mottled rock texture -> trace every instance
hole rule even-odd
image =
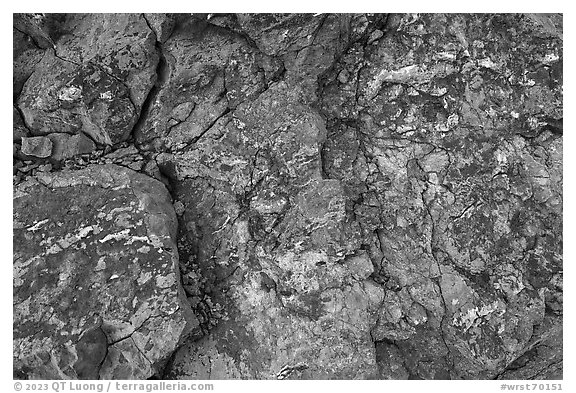
[[[64,171],[39,175],[20,184],[14,191],[14,364],[16,376],[46,379],[72,378],[87,379],[135,379],[148,378],[163,368],[164,363],[178,345],[200,325],[188,306],[181,284],[175,240],[177,223],[170,196],[162,183],[146,176],[118,166],[102,164],[75,171]]]
[[[149,28],[143,16],[132,14],[72,14],[59,17],[58,30],[54,34],[55,48],[47,50],[24,86],[18,102],[27,125],[33,133],[43,135],[51,132],[86,133],[99,143],[110,145],[127,139],[138,118],[143,104],[156,78],[157,55],[154,44],[154,34]],[[46,20],[58,17],[47,15]]]
[[[336,65],[357,77],[342,83],[335,74],[325,76],[322,106],[330,131],[324,148],[327,177],[341,180],[355,204],[354,208],[377,272],[372,278],[389,289],[372,335],[383,354],[381,377],[395,378],[387,364],[392,353],[402,356],[405,375],[416,378],[495,378],[539,338],[538,328],[549,320],[560,325],[562,276],[562,122],[561,27],[552,29],[557,20],[523,15],[413,15],[390,18],[388,26],[395,29],[368,46],[356,45]]]
[[[14,18],[14,167],[15,367],[19,377],[94,378],[265,379],[562,379],[562,247],[563,57],[562,16],[550,14],[148,14],[87,15],[22,14]],[[73,286],[82,286],[86,305],[79,309],[64,294],[77,294]],[[101,258],[113,258],[104,271],[93,273]],[[59,306],[62,295],[71,306]],[[160,231],[161,242],[149,240]],[[152,292],[150,285],[168,288]]]

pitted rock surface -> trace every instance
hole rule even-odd
[[[14,362],[17,375],[45,379],[75,378],[88,379],[123,379],[146,378],[156,373],[180,342],[198,327],[198,323],[190,309],[180,285],[177,250],[175,245],[176,219],[168,192],[160,182],[121,167],[109,165],[89,167],[83,170],[45,174],[25,182],[14,190]]]

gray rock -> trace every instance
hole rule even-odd
[[[26,378],[55,379],[69,378],[108,379],[145,379],[161,371],[166,360],[181,342],[198,328],[198,323],[188,305],[179,280],[178,255],[175,242],[176,219],[169,194],[161,183],[131,170],[113,166],[90,166],[83,170],[41,173],[15,187],[14,194],[14,365],[16,374]]]
[[[387,290],[373,331],[381,378],[466,379],[498,377],[510,365],[552,329],[543,328],[547,314],[561,315],[562,235],[552,228],[561,228],[562,174],[561,73],[554,71],[561,63],[562,42],[552,25],[523,15],[432,15],[401,15],[390,24],[391,30],[372,44],[351,49],[335,67],[324,88],[322,112],[330,125],[323,152],[325,176],[341,180],[353,201],[362,201],[353,208],[375,267],[374,279]],[[526,81],[525,71],[534,60],[551,72],[531,73],[531,82]],[[337,77],[344,68],[352,77],[345,83]]]
[[[13,26],[17,31],[22,33],[31,38],[38,47],[44,49],[53,48],[55,44],[50,34],[50,28],[54,21],[54,19],[58,19],[59,14],[29,13],[24,13],[22,14],[13,14]]]
[[[56,132],[63,132],[71,134],[85,133],[101,144],[112,144],[122,141],[128,137],[136,121],[137,111],[131,100],[126,86],[107,74],[100,68],[92,65],[80,66],[60,59],[48,51],[38,66],[38,70],[28,80],[23,90],[18,103],[27,124],[33,133],[44,135]]]
[[[22,137],[21,139],[22,145],[21,150],[23,154],[30,156],[41,158],[45,158],[49,157],[52,153],[53,143],[49,138],[40,136],[38,137]]]
[[[13,107],[13,142],[20,142],[22,138],[28,136],[29,132],[25,125],[21,116],[16,107]]]
[[[381,38],[384,34],[382,31],[377,29],[378,30],[374,30],[370,35],[367,42],[369,44],[371,44]]]
[[[153,30],[156,36],[156,40],[162,43],[164,43],[169,37],[171,35],[176,23],[176,17],[170,14],[161,13],[159,14],[146,13],[144,16],[151,29]]]
[[[148,149],[150,143],[156,139],[161,145],[174,150],[195,140],[202,135],[231,109],[244,101],[252,99],[265,89],[266,78],[264,70],[267,59],[252,48],[244,37],[239,34],[221,29],[191,17],[184,20],[162,47],[167,64],[166,78],[154,95],[151,106],[142,123],[135,133],[137,143]],[[155,150],[164,150],[156,145]]]
[[[14,101],[16,101],[21,91],[24,84],[33,72],[35,66],[39,63],[42,58],[44,51],[36,46],[30,37],[15,29],[13,29],[13,95]]]
[[[238,14],[237,17],[241,30],[251,37],[261,51],[267,55],[281,57],[286,69],[286,82],[296,84],[303,88],[306,94],[306,100],[314,101],[318,77],[329,68],[347,45],[353,34],[352,21],[352,15],[348,14]]]
[[[130,98],[138,113],[156,79],[156,69],[159,58],[155,48],[155,38],[154,33],[148,26],[142,14],[115,13],[117,14],[67,14],[65,23],[61,30],[68,30],[72,33],[64,35],[57,41],[57,52],[60,57],[77,64],[96,64],[102,68],[104,72],[119,80],[128,89]]]
[[[41,63],[22,61],[19,76],[33,71],[17,101],[31,134],[53,140],[52,157],[67,155],[69,141],[87,135],[106,150],[65,162],[74,171],[39,166],[38,160],[23,163],[18,141],[30,135],[15,111],[15,177],[15,330],[17,375],[25,377],[90,378],[144,378],[166,366],[161,377],[180,379],[364,379],[553,379],[562,377],[563,259],[562,223],[563,179],[563,46],[561,14],[208,14],[82,15],[35,17],[30,32],[38,40],[47,35],[57,48],[46,50]],[[142,285],[141,264],[156,278],[178,273],[160,304],[128,307],[136,290],[146,292],[139,299],[158,299],[154,277]],[[93,288],[76,290],[89,303],[80,314],[70,290],[75,285]],[[165,243],[146,242],[158,228],[171,228]],[[48,335],[70,320],[68,336]],[[162,310],[177,303],[178,311],[146,314],[142,309]],[[29,39],[18,53],[35,52]],[[154,338],[168,331],[169,345]],[[159,180],[153,181],[126,168],[142,171]]]
[[[283,82],[272,86],[254,101],[240,105],[227,126],[216,126],[190,149],[173,155],[161,154],[157,158],[160,168],[175,162],[174,180],[178,180],[175,191],[182,211],[181,224],[191,230],[180,235],[181,253],[188,256],[196,248],[195,262],[186,266],[201,277],[228,277],[223,281],[203,284],[201,291],[213,293],[212,304],[226,304],[219,317],[211,313],[207,325],[216,320],[216,325],[209,336],[197,343],[190,343],[178,351],[168,371],[169,376],[188,379],[217,378],[370,378],[377,374],[374,347],[369,336],[372,319],[383,294],[382,290],[366,282],[370,261],[345,260],[358,246],[356,228],[346,215],[344,191],[339,181],[322,179],[319,146],[325,138],[324,123],[317,113],[299,102],[300,93]],[[235,194],[250,194],[250,212],[244,217]],[[230,250],[238,250],[237,258],[227,261]],[[229,288],[223,296],[220,288]],[[218,210],[208,210],[213,204]]]
[[[536,332],[538,339],[532,341],[528,346],[523,354],[508,365],[504,371],[498,375],[498,379],[507,380],[530,380],[539,379],[550,380],[563,380],[563,329],[561,319],[553,317],[547,317],[544,322],[538,327]]]
[[[154,35],[141,15],[131,14],[69,14],[60,28],[72,34],[64,34],[57,40],[55,50],[48,50],[25,85],[18,102],[27,124],[34,133],[43,135],[56,132],[76,134],[83,132],[100,144],[112,145],[128,138],[137,119],[145,99],[155,81],[158,58],[154,45]]]
[[[135,146],[131,145],[129,146],[124,148],[120,148],[112,152],[105,155],[104,157],[110,159],[115,160],[129,157],[138,155],[139,153],[138,149]]]
[[[96,146],[92,140],[83,134],[70,135],[63,133],[54,133],[47,136],[53,142],[53,148],[51,158],[59,161],[83,154],[88,154],[92,152],[96,149]]]

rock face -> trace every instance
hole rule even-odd
[[[13,32],[13,90],[14,98],[17,98],[20,93],[25,82],[32,74],[37,63],[42,59],[43,51],[35,45],[32,38],[15,29]]]
[[[177,154],[162,154],[157,158],[161,168],[175,162],[176,196],[185,209],[181,220],[189,230],[181,233],[180,240],[183,261],[192,274],[208,279],[199,291],[210,291],[212,304],[227,304],[223,319],[206,339],[183,348],[176,356],[169,375],[188,378],[274,378],[289,377],[289,367],[297,367],[295,373],[305,378],[367,378],[376,376],[375,352],[370,336],[371,320],[384,292],[367,281],[374,267],[365,253],[353,254],[359,247],[358,227],[347,215],[344,191],[339,181],[322,178],[319,151],[326,134],[322,118],[298,101],[299,95],[282,82],[271,87],[253,102],[239,107],[230,122],[208,134],[190,150]],[[207,203],[218,207],[205,216]]]
[[[19,184],[14,193],[14,362],[16,376],[46,379],[74,378],[85,379],[123,379],[146,378],[155,374],[183,339],[198,327],[198,323],[190,309],[180,285],[177,250],[175,245],[176,219],[168,192],[160,182],[119,166],[89,166],[83,170],[45,174]]]
[[[71,135],[64,133],[53,133],[47,136],[51,141],[53,146],[51,157],[54,159],[59,161],[64,159],[73,157],[80,154],[88,154],[96,149],[94,142],[84,134]]]
[[[149,111],[142,124],[136,131],[136,141],[143,146],[150,145],[156,149],[173,148],[190,143],[202,135],[235,104],[254,97],[265,89],[266,77],[264,67],[274,67],[265,63],[268,59],[254,50],[241,35],[209,24],[202,20],[191,18],[177,26],[162,47],[163,62],[161,69],[160,89],[153,92]]]
[[[98,143],[111,145],[127,139],[138,118],[143,104],[156,78],[155,70],[158,60],[154,44],[154,35],[141,15],[125,14],[71,14],[65,18],[61,25],[55,48],[47,50],[22,90],[18,103],[27,125],[33,133],[42,135],[52,132],[63,132],[74,134],[81,132],[88,134]]]
[[[340,68],[355,76],[344,83],[333,74],[324,83],[323,107],[329,131],[324,164],[328,176],[342,181],[352,200],[360,201],[354,209],[367,239],[377,273],[372,278],[389,289],[372,333],[381,356],[381,377],[397,379],[399,371],[388,366],[391,359],[402,357],[401,374],[416,378],[494,378],[524,352],[538,338],[537,327],[561,316],[562,235],[557,230],[562,224],[562,129],[561,68],[562,42],[558,30],[545,28],[530,16],[477,15],[423,15],[392,18],[396,30],[365,47],[358,45],[341,59]],[[351,116],[359,119],[351,124]]]
[[[512,14],[188,14],[56,15],[28,14],[15,17],[14,117],[15,371],[22,378],[146,378],[153,375],[167,379],[562,379],[563,270],[562,265],[563,46],[561,14]]]

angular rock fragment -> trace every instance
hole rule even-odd
[[[17,186],[14,192],[14,366],[16,375],[26,378],[57,379],[66,378],[107,379],[145,379],[161,371],[166,360],[178,345],[199,326],[187,303],[179,279],[178,254],[175,243],[176,221],[169,194],[160,182],[124,168],[111,165],[99,165],[80,170],[38,174]]]
[[[50,34],[50,33],[54,33],[51,29],[56,21],[63,15],[61,14],[27,13],[23,13],[21,14],[13,14],[13,26],[15,30],[24,34],[32,39],[37,47],[44,49],[53,48],[55,45],[54,41]]]
[[[58,132],[73,134],[85,133],[101,144],[114,144],[127,138],[136,122],[137,110],[130,98],[130,93],[126,86],[109,75],[100,67],[93,65],[79,66],[56,57],[52,52],[47,52],[38,66],[38,70],[29,79],[23,90],[19,100],[19,105],[27,125],[33,133],[43,135]]]
[[[539,336],[538,341],[531,342],[524,354],[509,364],[503,372],[499,374],[498,379],[509,380],[518,380],[541,379],[550,380],[563,379],[563,349],[563,336],[562,321],[558,319],[551,319],[547,323],[540,326],[537,332]]]
[[[83,154],[88,154],[92,152],[96,149],[96,146],[92,140],[83,134],[70,135],[63,133],[54,133],[47,136],[53,142],[53,149],[51,157],[52,158],[59,161]]]
[[[156,79],[156,69],[159,58],[155,48],[155,40],[154,33],[148,26],[142,14],[117,14],[67,14],[66,22],[62,29],[71,33],[62,36],[57,42],[57,52],[58,56],[71,62],[84,65],[93,64],[100,66],[104,72],[116,79],[129,90],[130,100],[139,111]]]
[[[30,156],[41,158],[45,158],[49,157],[52,153],[53,143],[49,138],[40,136],[41,137],[22,137],[21,139],[22,145],[21,150],[23,154]]]
[[[176,22],[176,16],[169,14],[159,14],[146,13],[144,16],[151,29],[153,30],[156,36],[156,40],[161,43],[164,43],[168,39],[172,32],[175,26]]]
[[[261,51],[267,55],[281,57],[287,72],[286,78],[287,82],[296,84],[305,89],[308,100],[313,100],[319,76],[327,70],[341,54],[351,40],[361,35],[368,24],[366,18],[363,24],[358,22],[362,16],[347,14],[238,14],[237,18],[241,30],[253,40]]]

